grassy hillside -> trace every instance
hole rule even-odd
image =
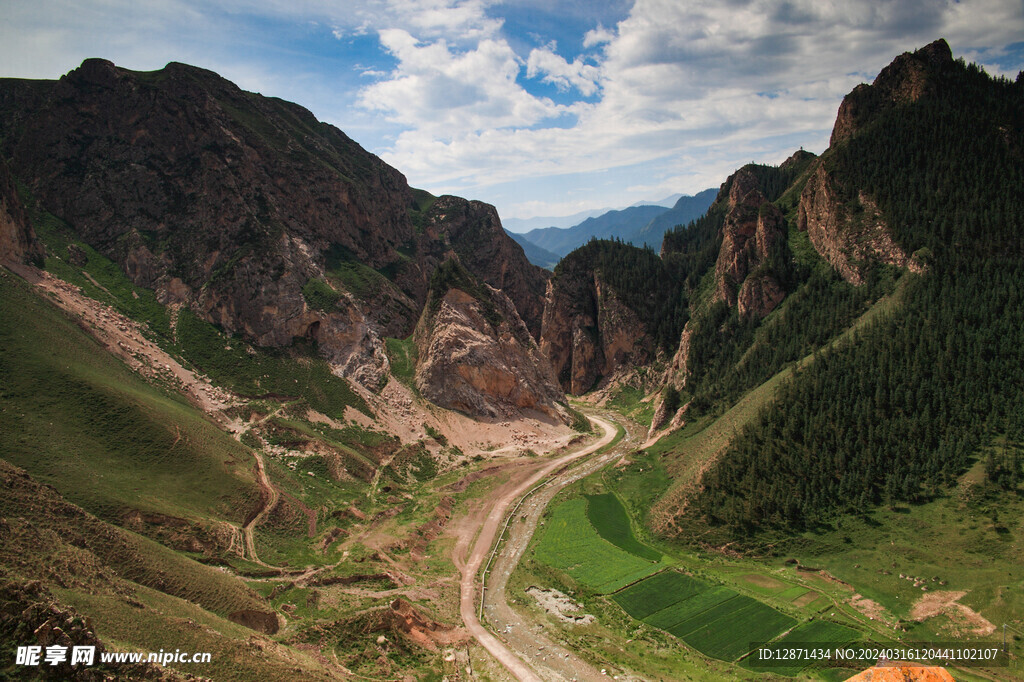
[[[212,424],[176,395],[147,384],[106,351],[59,310],[38,298],[22,281],[5,272],[0,277],[0,296],[5,310],[0,319],[0,436],[2,458],[26,469],[39,480],[52,485],[73,502],[107,520],[116,522],[132,511],[155,512],[196,521],[230,521],[239,524],[259,500],[251,471],[252,459],[247,449]]]

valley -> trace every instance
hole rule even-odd
[[[631,230],[660,242],[659,252],[622,241],[546,232],[558,260],[550,271],[531,264],[489,204],[412,188],[401,173],[298,105],[243,90],[213,72],[179,63],[145,73],[91,58],[58,81],[0,80],[0,677],[16,679],[409,680],[658,680],[853,679],[876,661],[764,664],[754,658],[762,645],[924,643],[999,648],[996,663],[934,662],[927,679],[1012,680],[1024,678],[1024,398],[1021,350],[1024,346],[1024,81],[990,76],[937,41],[901,56],[843,99],[825,152],[794,151],[781,165],[747,163],[711,192],[629,212]],[[211,653],[207,663],[77,666],[67,661],[32,670],[15,656],[29,646],[96,646],[101,653],[185,649]]]

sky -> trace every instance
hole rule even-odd
[[[90,57],[102,57],[128,69],[148,71],[174,60],[214,70],[244,89],[298,102],[404,173],[412,186],[494,203],[503,219],[567,215],[590,209],[619,207],[717,186],[735,169],[748,162],[778,164],[800,147],[819,153],[825,149],[841,98],[860,82],[869,82],[896,56],[943,37],[957,56],[981,64],[991,74],[1014,78],[1024,66],[1024,0],[345,0],[0,0],[0,77],[57,78]]]

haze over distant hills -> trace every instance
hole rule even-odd
[[[707,189],[694,196],[679,195],[670,209],[662,205],[641,203],[621,210],[611,210],[599,215],[591,216],[569,228],[549,227],[531,230],[525,234],[512,237],[521,244],[526,242],[561,257],[594,238],[609,239],[617,238],[638,246],[650,246],[656,249],[660,248],[663,234],[677,225],[685,225],[704,214],[715,198],[718,189]],[[532,257],[524,244],[528,257],[534,265],[548,266]]]
[[[522,218],[502,217],[503,226],[509,231],[516,233],[525,233],[531,230],[548,227],[568,228],[578,224],[587,218],[599,216],[607,212],[621,209],[606,207],[604,208],[590,209],[565,216],[539,216],[528,218]],[[671,208],[684,194],[676,193],[658,200],[643,200],[633,203],[630,207],[653,205]]]

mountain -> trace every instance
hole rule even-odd
[[[680,193],[676,193],[658,200],[643,200],[632,204],[632,206],[653,205],[663,206],[667,208],[673,207],[684,195]]]
[[[43,255],[42,247],[37,240],[24,207],[17,193],[14,181],[5,162],[0,158],[0,263],[10,262],[21,263],[31,260],[40,261]]]
[[[416,368],[416,385],[425,396],[437,405],[492,419],[508,419],[523,410],[540,411],[556,419],[565,419],[567,412],[558,402],[565,401],[549,367],[509,299],[499,291],[479,282],[456,260],[452,259],[435,269],[431,279],[430,294],[414,336],[418,357]]]
[[[243,92],[211,72],[181,65],[139,74],[93,59],[57,82],[0,80],[0,579],[0,640],[16,643],[143,650],[182,648],[213,652],[210,664],[46,670],[49,678],[232,679],[457,678],[485,658],[459,623],[466,595],[457,579],[487,506],[553,463],[540,455],[573,446],[586,420],[565,402],[564,393],[645,424],[648,441],[630,438],[582,467],[617,463],[550,497],[531,497],[507,528],[540,526],[509,584],[569,586],[586,613],[597,607],[608,648],[588,652],[617,676],[725,678],[757,674],[748,657],[738,673],[735,632],[717,650],[688,627],[680,641],[720,661],[674,646],[668,659],[653,607],[715,597],[774,626],[771,637],[827,632],[849,638],[903,628],[921,641],[987,636],[1017,617],[1024,457],[1024,224],[1024,74],[1012,82],[957,59],[942,40],[903,55],[843,100],[828,149],[819,156],[799,150],[779,166],[747,164],[726,178],[701,216],[668,228],[657,251],[614,239],[587,239],[547,272],[530,265],[490,205],[408,188],[402,175],[296,105]],[[581,591],[586,554],[614,550],[626,587],[604,598],[607,570]],[[24,677],[9,645],[0,676]],[[618,603],[652,627],[640,628],[607,610]],[[659,570],[679,559],[697,573]],[[919,620],[919,607],[930,603],[941,615]]]
[[[524,253],[529,261],[533,264],[548,270],[553,269],[561,257],[530,242],[524,235],[506,230],[507,235],[523,248]]]
[[[704,215],[717,195],[717,189],[707,189],[692,196],[680,195],[668,211],[656,216],[640,230],[634,242],[637,245],[648,245],[659,249],[664,234],[678,225],[686,225]]]
[[[526,240],[561,257],[593,238],[604,239],[619,239],[638,246],[659,247],[664,232],[678,225],[685,225],[704,214],[715,197],[716,191],[708,189],[692,197],[682,195],[669,210],[660,205],[642,204],[620,210],[608,211],[595,217],[591,217],[569,228],[550,227],[532,230],[522,235]]]
[[[736,190],[737,174],[723,211],[722,241],[706,303],[691,310],[670,375],[680,392],[686,421],[729,409],[744,395],[768,401],[707,464],[699,480],[679,481],[655,508],[680,533],[699,532],[710,542],[743,536],[773,542],[793,530],[812,529],[882,505],[923,504],[955,493],[956,482],[996,442],[1018,442],[1024,393],[1013,349],[1023,342],[1021,307],[1015,304],[1024,267],[1021,217],[1024,213],[1024,88],[952,58],[948,45],[941,40],[899,57],[869,85],[859,86],[842,102],[829,149],[818,159],[795,160],[787,178],[782,169],[760,174],[758,195]],[[992,490],[1020,477],[1020,452],[1011,446],[985,466]],[[754,276],[761,293],[751,298],[764,306],[744,314],[741,295]],[[788,226],[781,241],[766,230],[783,216]],[[752,390],[778,373],[779,393]],[[763,261],[761,241],[772,242]],[[797,360],[800,372],[783,369]]]
[[[600,215],[611,209],[590,209],[566,216],[541,216],[524,219],[516,218],[503,218],[503,224],[513,233],[522,234],[531,230],[549,227],[566,228],[571,227],[588,218]]]
[[[585,394],[618,371],[648,364],[655,359],[660,349],[663,354],[678,337],[685,319],[686,302],[675,269],[649,250],[610,240],[593,240],[564,257],[556,267],[549,283],[540,343],[541,350],[551,363],[564,390],[575,395]]]
[[[627,241],[626,236],[634,235],[655,217],[667,210],[662,206],[644,205],[620,210],[612,210],[595,217],[588,218],[577,225],[564,229],[552,227],[532,230],[524,234],[524,238],[542,248],[564,257],[568,253],[593,238],[622,238]]]
[[[409,187],[401,174],[298,105],[245,92],[212,72],[178,63],[150,73],[132,72],[94,58],[56,82],[0,80],[0,135],[11,172],[41,208],[65,223],[88,245],[118,264],[135,285],[153,290],[160,304],[186,307],[202,319],[263,348],[287,348],[297,339],[309,339],[339,373],[372,391],[384,384],[390,368],[383,338],[410,336],[419,320],[433,269],[453,252],[481,280],[505,292],[533,335],[539,335],[546,274],[528,262],[521,248],[507,237],[492,206],[453,197],[436,197]]]

